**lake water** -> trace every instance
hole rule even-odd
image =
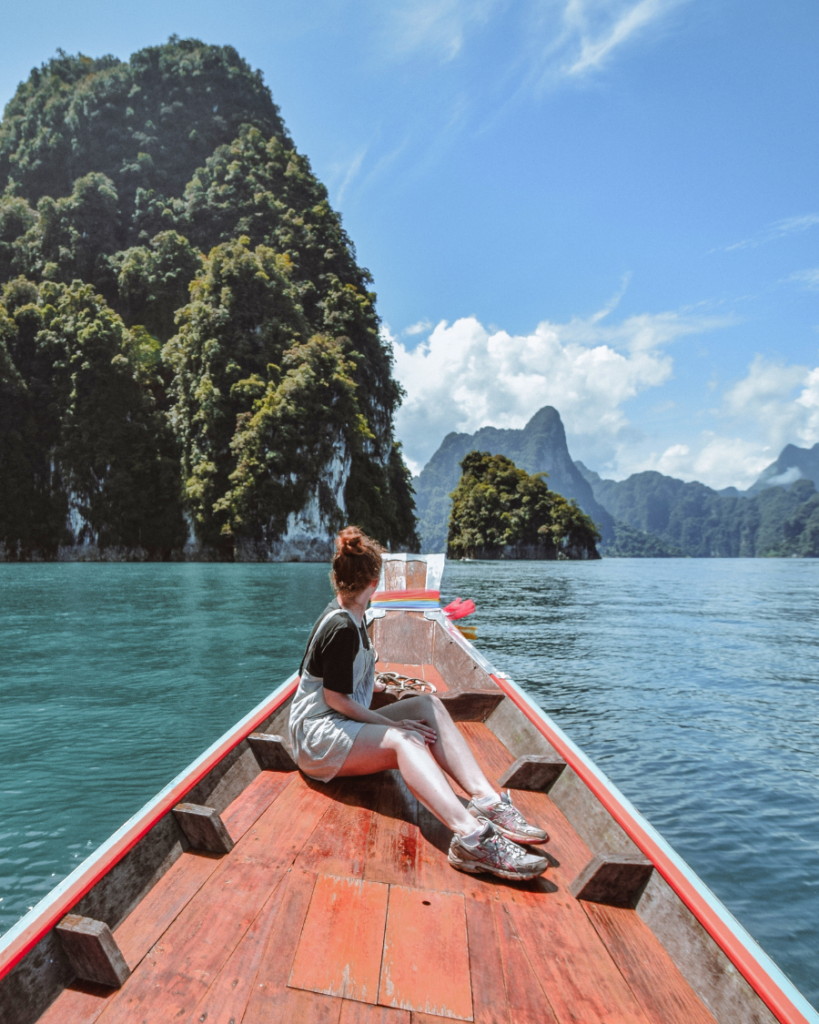
[[[709,885],[811,1001],[819,1007],[819,585],[819,560],[611,560],[589,563],[450,563],[444,578],[444,597],[469,596],[477,602],[478,645],[499,668],[510,673],[599,764]],[[10,926],[173,776],[298,666],[307,630],[330,596],[325,565],[63,564],[0,566],[0,933]]]

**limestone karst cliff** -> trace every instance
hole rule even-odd
[[[173,38],[167,44],[140,51],[127,62],[57,54],[20,85],[0,124],[0,434],[0,558],[163,558],[278,559],[327,557],[332,533],[343,521],[354,521],[393,549],[416,544],[411,482],[392,429],[401,390],[392,375],[391,355],[380,339],[372,282],[308,161],[296,148],[264,83],[233,49]]]

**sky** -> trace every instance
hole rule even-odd
[[[819,59],[819,5],[813,0],[338,0],[242,2],[33,0],[5,7],[0,42],[0,102],[7,103],[19,82],[60,47],[71,53],[128,55],[175,34],[233,46],[264,75],[297,147],[309,156],[374,282],[384,338],[395,350],[395,374],[407,393],[395,425],[410,467],[420,470],[449,431],[473,431],[482,426],[521,427],[545,403],[561,412],[573,457],[612,479],[649,469],[715,486],[747,487],[789,442],[806,448],[819,441]]]

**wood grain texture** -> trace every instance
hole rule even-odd
[[[450,715],[454,721],[465,721],[484,722],[495,710],[500,703],[506,699],[504,694],[497,690],[483,689],[465,689],[461,690],[448,690],[440,695],[442,700]]]
[[[312,896],[317,875],[294,868],[287,872],[286,882],[274,926],[270,931],[250,998],[241,1024],[271,1024],[275,1022],[303,1024],[338,1024],[343,1000],[287,987],[287,982],[291,972],[297,944]]]
[[[407,589],[406,580],[406,562],[402,560],[391,559],[384,562],[384,587],[385,591],[403,590]]]
[[[413,885],[415,881],[418,830],[416,825],[417,803],[406,788],[398,771],[386,771],[381,774],[379,791],[376,800],[374,819],[368,837],[367,857],[364,875],[368,880],[399,884]]]
[[[634,854],[596,854],[570,884],[569,891],[579,900],[598,903],[630,909],[635,907],[646,886],[653,871],[653,864],[640,853]]]
[[[192,848],[196,850],[204,850],[219,854],[227,854],[233,849],[234,843],[225,826],[219,813],[214,808],[190,803],[181,803],[172,809],[174,816],[184,832]]]
[[[379,994],[379,1002],[384,1005],[463,1020],[473,1020],[464,898],[458,894],[393,885],[390,890]]]
[[[130,969],[108,925],[104,922],[70,913],[55,928],[76,975],[80,980],[119,989],[130,975]]]
[[[692,990],[674,963],[647,926],[633,910],[587,903],[584,910],[628,983],[649,1020],[654,1024],[716,1024],[715,1019]]]
[[[268,808],[292,780],[293,776],[283,772],[262,771],[222,813],[222,819],[233,840],[237,842]]]
[[[297,771],[297,766],[290,752],[289,741],[279,734],[263,732],[255,732],[248,737],[248,742],[262,771],[287,772]]]
[[[560,1024],[647,1024],[647,1019],[631,990],[577,901],[563,893],[545,897],[524,893],[510,893],[507,889],[507,897],[502,906],[502,912],[510,915],[513,927]]]
[[[427,576],[427,563],[419,559],[407,559],[406,564],[406,583],[407,589],[425,589]]]
[[[411,1015],[409,1011],[365,1003],[343,1000],[339,1024],[411,1024]]]
[[[186,1024],[199,1024],[203,1021],[213,1024],[229,1024],[241,1021],[254,988],[264,953],[278,916],[286,886],[287,872],[274,891],[260,910],[252,924],[187,1020]]]
[[[473,1014],[476,1024],[518,1024],[517,1020],[511,1020],[506,993],[506,982],[493,909],[494,901],[490,894],[481,893],[473,895],[465,900],[467,924],[469,958],[473,1003]]]
[[[381,955],[383,947],[388,895],[388,885],[361,879],[319,875],[303,927],[289,981],[291,987],[373,1004],[377,1002]]]
[[[126,961],[132,971],[194,896],[222,861],[218,855],[193,851],[184,853],[115,931],[114,935]]]
[[[295,866],[303,870],[343,876],[363,877],[367,858],[371,831],[374,827],[375,814],[374,810],[382,783],[380,776],[372,775],[335,780],[328,786],[329,806],[326,814],[322,817],[296,860]]]
[[[548,792],[567,765],[565,760],[557,755],[524,755],[516,760],[498,779],[498,785],[502,788],[506,787],[523,790]]]
[[[127,1024],[144,1018],[155,1024],[187,1017],[226,962],[328,806],[326,796],[297,776],[259,822],[238,842],[232,854],[224,859],[142,962],[101,1018],[106,1024]]]
[[[494,914],[499,945],[501,953],[502,970],[506,986],[506,1000],[508,1004],[511,1024],[557,1024],[557,1018],[541,982],[533,968],[510,916],[504,909],[503,901],[499,896],[491,904]],[[541,903],[542,913],[548,913],[548,903]]]
[[[37,1024],[94,1024],[112,997],[113,993],[110,987],[81,982],[78,981],[64,990],[39,1018]]]

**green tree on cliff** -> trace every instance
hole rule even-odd
[[[549,490],[541,473],[529,475],[504,456],[470,451],[461,462],[462,476],[453,494],[448,537],[448,551],[456,557],[499,557],[507,546],[527,550],[528,556],[548,559],[557,557],[576,558],[598,557],[595,546],[600,536],[593,522],[576,504]]]
[[[8,557],[47,554],[78,535],[99,545],[139,546],[165,552],[183,544],[183,510],[200,541],[224,557],[273,545],[294,516],[312,518],[326,530],[346,516],[391,546],[417,545],[410,478],[393,435],[393,416],[403,393],[392,376],[392,356],[380,337],[372,283],[306,157],[295,150],[264,81],[233,50],[173,37],[166,45],[142,50],[126,62],[59,54],[19,85],[0,126],[0,286],[7,283],[0,321],[0,470],[16,487],[0,496],[0,543]]]

